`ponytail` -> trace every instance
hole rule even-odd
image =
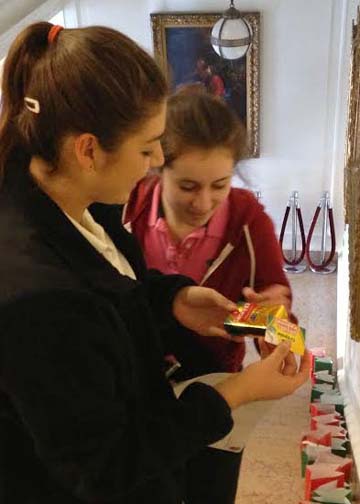
[[[11,47],[4,64],[1,88],[0,139],[0,178],[4,173],[6,165],[15,157],[23,161],[23,163],[27,163],[28,157],[16,125],[24,107],[24,94],[29,84],[32,69],[36,63],[37,59],[47,50],[47,34],[51,25],[50,23],[42,22],[27,28],[20,33]]]

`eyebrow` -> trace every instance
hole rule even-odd
[[[162,138],[164,133],[162,132],[161,134],[151,138],[145,142],[147,143],[151,143],[158,140],[162,140],[160,139]]]
[[[230,179],[228,178],[232,178],[232,175],[228,175],[228,176],[223,177],[212,182],[215,183],[216,183],[224,181]]]
[[[200,184],[198,183],[200,182],[189,179],[180,179],[179,182],[181,183],[185,183]],[[223,177],[212,182],[212,184],[220,182],[222,182],[231,178],[231,175],[225,177]]]

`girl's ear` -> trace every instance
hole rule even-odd
[[[83,133],[75,138],[74,143],[74,149],[76,158],[79,164],[82,168],[86,170],[93,169],[95,164],[95,160],[97,152],[100,147],[97,138],[93,135],[89,133]]]

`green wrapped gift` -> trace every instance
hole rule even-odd
[[[321,371],[326,370],[331,374],[333,370],[333,361],[331,357],[315,357],[314,360],[314,373]]]

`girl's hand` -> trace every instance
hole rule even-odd
[[[241,373],[237,373],[215,386],[215,388],[224,398],[232,409],[236,408],[242,404],[257,400],[262,400],[277,399],[292,393],[309,379],[310,371],[310,355],[307,350],[301,359],[299,369],[295,359],[294,354],[289,351],[289,343],[283,342],[270,354],[264,359],[251,364]]]
[[[253,289],[249,287],[245,287],[242,291],[246,301],[254,303],[263,304],[277,304],[284,305],[287,311],[290,312],[291,308],[291,293],[290,289],[286,286],[279,284],[273,284],[258,292]]]
[[[272,351],[277,347],[265,341],[264,337],[258,337],[257,340],[258,345],[261,359],[264,359],[272,353]]]
[[[224,329],[224,320],[233,310],[237,309],[237,305],[213,289],[195,286],[182,288],[176,296],[173,303],[173,313],[175,317],[181,324],[195,332],[204,336],[212,336],[221,337],[228,340],[234,340]]]

